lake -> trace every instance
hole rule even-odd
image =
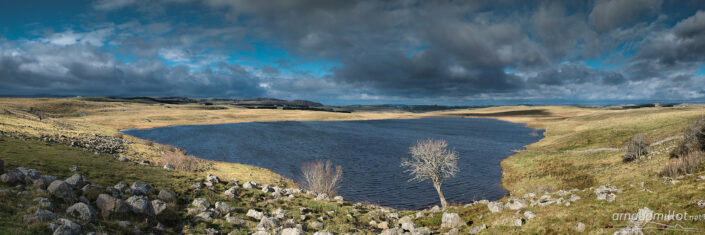
[[[284,176],[295,180],[299,179],[301,164],[311,160],[329,160],[343,167],[343,181],[338,194],[353,202],[370,202],[400,209],[418,209],[440,204],[436,191],[429,182],[408,182],[409,177],[400,166],[401,158],[409,156],[409,148],[421,139],[445,139],[451,147],[459,153],[459,172],[455,178],[449,179],[443,184],[444,195],[449,202],[466,203],[483,199],[494,200],[502,197],[507,193],[502,187],[500,161],[513,154],[510,150],[518,150],[542,138],[543,131],[529,128],[524,125],[489,119],[453,118],[428,118],[422,119],[351,121],[261,122],[192,126],[178,126],[139,130],[126,130],[126,134],[185,149],[190,154],[204,159],[253,165],[269,169]]]

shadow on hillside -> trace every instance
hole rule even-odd
[[[518,116],[549,116],[551,113],[543,109],[533,109],[531,110],[525,110],[507,111],[503,112],[485,113],[468,113],[450,114],[454,116],[469,117],[469,116],[476,117],[485,117]]]

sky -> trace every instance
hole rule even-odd
[[[173,96],[231,98],[271,97],[285,99],[306,99],[332,105],[365,104],[424,104],[471,105],[533,103],[576,103],[705,100],[705,0],[610,0],[574,1],[489,0],[467,1],[292,0],[280,1],[244,0],[143,0],[22,1],[0,0],[0,95],[24,96],[43,95],[70,96]]]

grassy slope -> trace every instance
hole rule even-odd
[[[531,191],[537,193],[573,188],[586,189],[575,194],[584,198],[568,206],[533,207],[529,209],[539,216],[520,228],[491,226],[510,216],[515,216],[514,212],[489,213],[485,205],[452,208],[467,221],[476,224],[485,223],[490,225],[490,232],[573,233],[572,226],[579,221],[585,223],[591,233],[609,233],[624,222],[610,220],[613,212],[636,212],[638,208],[646,206],[657,212],[686,211],[692,214],[704,214],[694,203],[705,198],[703,193],[704,182],[693,182],[693,176],[687,176],[677,185],[664,185],[657,173],[667,161],[668,148],[678,141],[672,141],[656,147],[650,158],[632,163],[621,163],[621,151],[580,152],[543,152],[559,150],[580,150],[609,147],[616,148],[622,147],[633,134],[643,132],[650,140],[655,141],[680,134],[684,126],[705,114],[704,108],[650,108],[630,110],[614,110],[558,106],[536,107],[520,106],[434,112],[421,114],[401,113],[360,113],[348,114],[302,111],[224,109],[204,111],[193,105],[155,105],[120,103],[95,103],[65,99],[40,101],[28,99],[0,99],[0,130],[34,131],[41,133],[48,131],[68,131],[57,127],[70,123],[77,126],[70,131],[109,133],[126,128],[144,128],[182,124],[221,123],[249,121],[296,120],[337,120],[422,117],[435,116],[489,117],[514,122],[526,123],[531,127],[545,129],[545,139],[526,147],[531,151],[521,152],[502,161],[504,186],[516,197]],[[79,108],[71,108],[67,114],[54,110],[55,119],[41,122],[2,113],[2,108],[11,110],[41,105],[51,113],[52,102],[65,103],[80,103]],[[615,202],[596,201],[595,196],[589,188],[607,183],[612,184],[623,190]],[[130,147],[135,155],[143,154],[152,155],[156,150],[145,144],[140,143]],[[440,217],[417,219],[418,224],[438,228]],[[703,223],[679,222],[686,227],[696,227],[705,232]],[[226,163],[215,163],[216,173],[232,172],[219,166]],[[645,187],[655,193],[640,192],[639,182],[644,182]],[[240,179],[246,180],[250,173],[261,171],[252,169]]]
[[[635,213],[639,208],[648,207],[656,212],[666,213],[670,210],[678,213],[687,212],[692,215],[705,214],[704,210],[695,205],[697,201],[705,199],[705,183],[693,181],[697,175],[687,176],[675,185],[665,185],[658,173],[667,162],[669,150],[678,140],[668,142],[653,148],[649,158],[631,163],[623,163],[621,159],[622,151],[579,152],[575,151],[545,152],[556,150],[582,150],[600,148],[619,148],[625,146],[629,138],[637,133],[643,133],[653,142],[673,136],[682,135],[682,130],[690,123],[704,116],[705,112],[702,108],[651,108],[631,110],[598,110],[563,107],[556,110],[548,108],[549,114],[532,117],[512,117],[504,116],[499,119],[529,123],[531,127],[546,128],[545,139],[526,147],[531,151],[520,152],[502,161],[503,175],[503,184],[513,196],[520,197],[526,193],[536,193],[540,196],[544,192],[575,188],[586,189],[575,194],[583,198],[569,206],[533,207],[529,209],[537,214],[537,218],[529,221],[527,225],[517,228],[498,226],[490,227],[490,232],[573,233],[572,227],[578,222],[586,223],[588,232],[600,234],[613,232],[615,227],[627,224],[623,221],[611,221],[612,213]],[[623,190],[615,202],[597,201],[591,189],[604,184],[611,184]],[[480,219],[467,217],[466,220],[478,223],[495,224],[505,218],[513,216],[513,212],[492,213]],[[705,226],[702,222],[684,221],[672,221],[665,224],[697,228],[701,231],[705,231]],[[654,193],[642,191],[639,182],[644,182],[644,187]],[[559,117],[566,113],[572,113],[567,117]],[[518,109],[505,107],[499,109]]]
[[[322,216],[330,217],[325,223],[325,228],[333,232],[347,232],[367,224],[372,217],[363,214],[365,210],[355,213],[350,203],[339,204],[334,202],[314,201],[310,195],[302,195],[290,201],[273,200],[264,193],[256,189],[250,190],[240,189],[237,199],[229,199],[220,194],[228,187],[222,184],[215,187],[218,193],[208,190],[190,191],[189,185],[205,177],[205,173],[169,172],[159,168],[118,161],[107,155],[98,155],[76,148],[30,140],[22,140],[4,137],[0,137],[0,156],[5,162],[5,169],[12,169],[19,166],[38,169],[42,174],[57,176],[61,180],[75,173],[69,171],[69,167],[76,166],[80,168],[79,173],[85,176],[90,183],[111,186],[121,182],[130,183],[137,181],[148,183],[156,189],[169,189],[180,195],[182,200],[188,198],[205,197],[213,204],[217,201],[225,202],[236,208],[236,216],[246,220],[246,224],[242,225],[229,224],[221,219],[197,223],[183,227],[187,231],[202,233],[204,228],[216,228],[221,231],[239,231],[244,234],[256,226],[258,221],[249,220],[244,216],[248,209],[255,209],[270,213],[278,208],[283,208],[290,217],[299,218],[299,206],[307,207],[313,214],[311,218]],[[0,234],[41,234],[50,233],[43,224],[24,225],[23,215],[33,213],[37,207],[33,205],[32,199],[39,196],[52,198],[45,193],[33,191],[28,195],[0,194]],[[123,229],[117,225],[117,220],[127,220],[140,227],[144,232],[151,231],[157,221],[151,220],[146,223],[144,217],[129,214],[105,219],[99,218],[97,230],[107,231],[111,234],[129,234],[129,230]],[[182,229],[183,223],[194,217],[185,213],[182,205],[189,202],[169,203],[170,208],[167,216],[161,216],[158,221],[170,227],[176,226]],[[59,216],[68,217],[63,213],[67,206],[54,198],[55,211]],[[11,185],[0,184],[0,189],[11,189]],[[345,216],[348,214],[356,214],[355,219]],[[92,202],[98,194],[88,197]],[[326,214],[329,211],[336,211],[333,215]]]

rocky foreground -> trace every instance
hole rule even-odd
[[[224,181],[213,175],[208,175],[203,179],[192,184],[187,191],[179,193],[165,189],[156,189],[148,184],[140,182],[125,183],[121,182],[106,186],[94,184],[80,174],[81,170],[76,167],[69,169],[76,173],[65,179],[41,174],[38,170],[19,167],[2,173],[0,195],[5,198],[25,199],[26,205],[18,203],[17,207],[27,207],[23,216],[25,224],[43,226],[45,231],[55,234],[155,234],[174,233],[197,234],[334,234],[326,228],[342,222],[349,223],[351,234],[458,234],[462,231],[469,234],[483,233],[490,226],[521,226],[538,216],[530,208],[555,207],[570,207],[572,203],[579,203],[583,196],[588,195],[598,201],[613,202],[622,191],[611,185],[605,185],[592,189],[561,190],[539,196],[533,193],[526,194],[521,197],[511,197],[504,202],[483,200],[462,206],[454,206],[445,212],[437,207],[421,211],[400,211],[371,204],[351,203],[338,196],[331,199],[325,194],[318,194],[295,188],[283,188],[251,182],[239,182],[235,179]],[[479,217],[503,214],[502,219],[492,225],[467,223],[458,213],[449,212],[460,208],[481,211]],[[650,221],[644,218],[636,218],[629,221],[633,226],[626,226],[614,234],[641,234],[641,227]],[[574,232],[585,232],[585,223],[578,222],[573,226]],[[440,222],[440,226],[419,226],[429,220]],[[647,215],[654,212],[644,207],[636,213]],[[634,185],[641,192],[649,192],[643,185]],[[663,184],[676,184],[679,180],[669,179]],[[201,197],[193,197],[199,192],[210,192]],[[705,207],[705,202],[699,202],[698,206]],[[704,180],[701,175],[694,180]],[[244,205],[237,202],[248,201]]]
[[[54,176],[42,175],[38,170],[19,167],[3,173],[0,178],[4,186],[15,187],[0,189],[0,194],[4,197],[30,198],[33,205],[27,214],[23,215],[25,224],[41,224],[54,234],[109,234],[105,224],[116,223],[120,232],[136,234],[186,233],[225,234],[334,234],[325,229],[331,218],[344,213],[353,224],[357,217],[365,217],[378,218],[357,229],[361,232],[380,232],[384,234],[429,234],[438,232],[425,227],[418,227],[412,220],[424,216],[424,212],[419,212],[414,215],[401,218],[396,210],[369,204],[356,203],[352,205],[339,196],[330,199],[326,194],[317,194],[296,188],[283,188],[251,182],[240,183],[236,180],[224,181],[210,174],[201,182],[195,182],[188,191],[208,191],[218,193],[220,198],[190,198],[166,189],[156,189],[142,182],[133,182],[129,185],[122,182],[109,186],[93,184],[80,174],[78,167],[70,169],[77,173],[65,179],[58,179]],[[275,201],[292,202],[299,199],[319,201],[323,204],[336,204],[342,207],[326,206],[318,208],[309,208],[301,206],[294,208],[277,208],[269,211],[255,207],[245,210],[237,207],[233,200],[253,196],[269,205]],[[442,227],[454,229],[451,233],[456,234],[459,228],[466,224],[457,213],[442,213]],[[241,227],[232,231],[223,231],[214,226],[207,226],[201,230],[196,229],[202,221],[208,224],[228,223]],[[139,226],[128,221],[119,219],[128,217],[143,221]],[[171,218],[180,214],[187,215],[180,221],[175,221]],[[440,208],[434,207],[429,213],[441,213]],[[331,211],[320,211],[328,207]],[[346,205],[352,209],[347,211]]]

